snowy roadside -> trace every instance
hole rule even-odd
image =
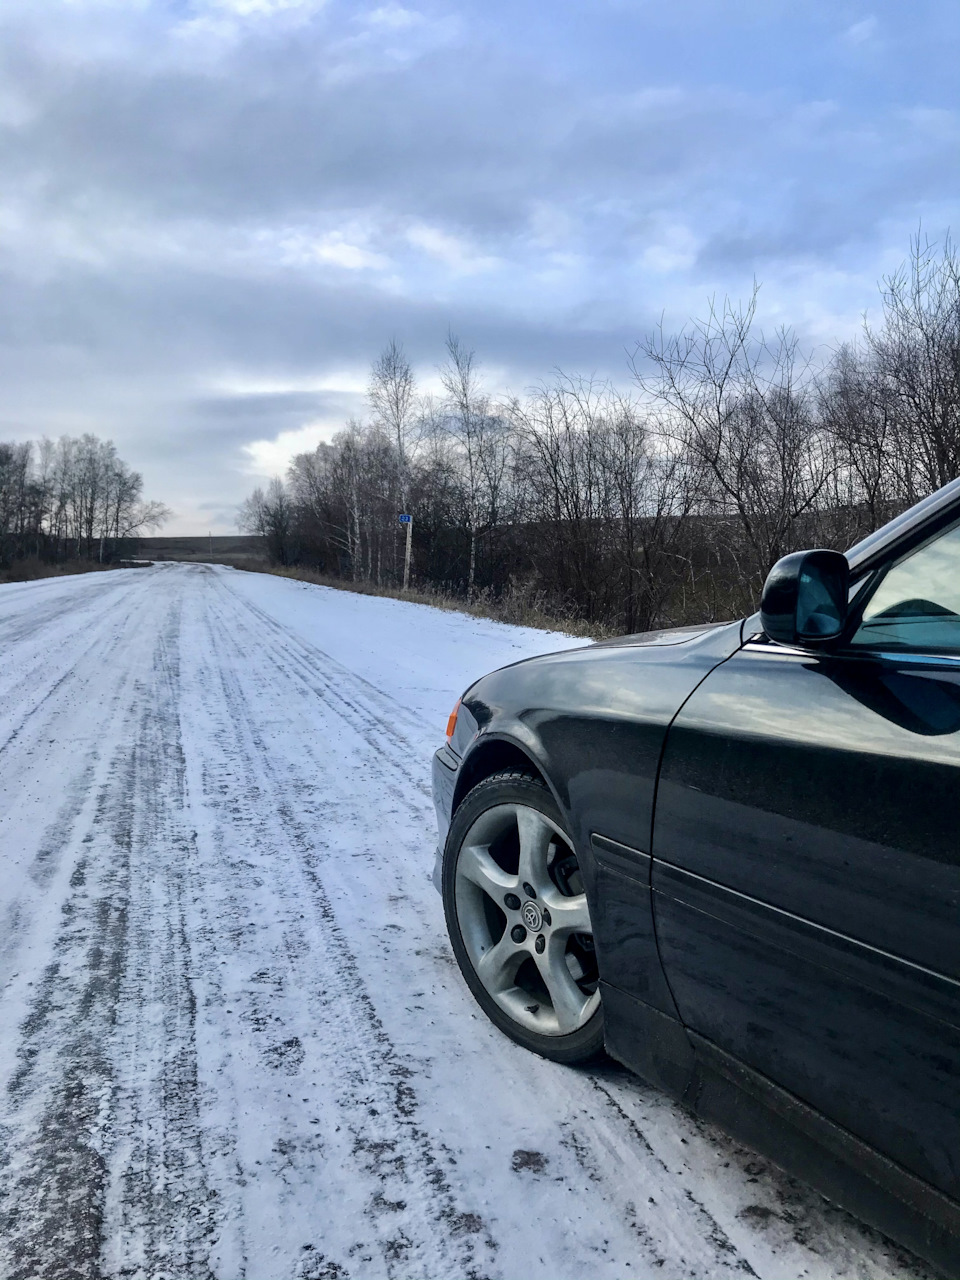
[[[272,576],[222,569],[232,591],[281,621],[285,626],[414,713],[430,727],[430,752],[440,744],[451,706],[470,683],[490,670],[536,655],[590,644],[588,639],[512,625],[414,603],[348,592]]]
[[[414,605],[224,569],[172,565],[0,591],[0,851],[3,857],[0,952],[2,1139],[0,1274],[13,1278],[46,1275],[341,1280],[353,1277],[720,1277],[849,1277],[889,1280],[922,1274],[892,1246],[617,1068],[572,1072],[525,1054],[482,1020],[465,991],[446,944],[439,901],[429,881],[434,836],[428,765],[453,701],[475,676],[499,664],[584,642]]]

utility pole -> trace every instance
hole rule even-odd
[[[406,526],[406,538],[404,563],[403,586],[404,593],[408,590],[411,559],[413,518],[410,514],[400,514],[398,518],[400,524]]]

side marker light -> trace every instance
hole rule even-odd
[[[458,714],[460,707],[460,701],[459,698],[448,719],[446,730],[446,739],[448,743],[452,740],[456,727]]]

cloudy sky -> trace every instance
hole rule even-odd
[[[176,510],[169,532],[231,531],[238,502],[252,487],[363,408],[369,362],[391,336],[402,340],[423,382],[433,380],[449,327],[476,349],[494,387],[524,388],[557,367],[627,380],[625,352],[661,317],[678,326],[712,294],[743,296],[758,278],[764,323],[791,322],[811,347],[852,335],[864,310],[877,308],[877,278],[898,265],[919,225],[934,239],[960,224],[960,9],[955,0],[791,0],[411,0],[405,4],[334,0],[4,0],[0,12],[0,440],[96,431],[146,474],[148,492]]]

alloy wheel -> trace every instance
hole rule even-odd
[[[460,846],[455,872],[455,899],[458,925],[471,964],[485,991],[512,1020],[538,1035],[566,1036],[584,1027],[599,1007],[598,975],[591,924],[579,866],[566,835],[549,817],[528,805],[510,803],[497,805],[481,813],[468,830]]]

